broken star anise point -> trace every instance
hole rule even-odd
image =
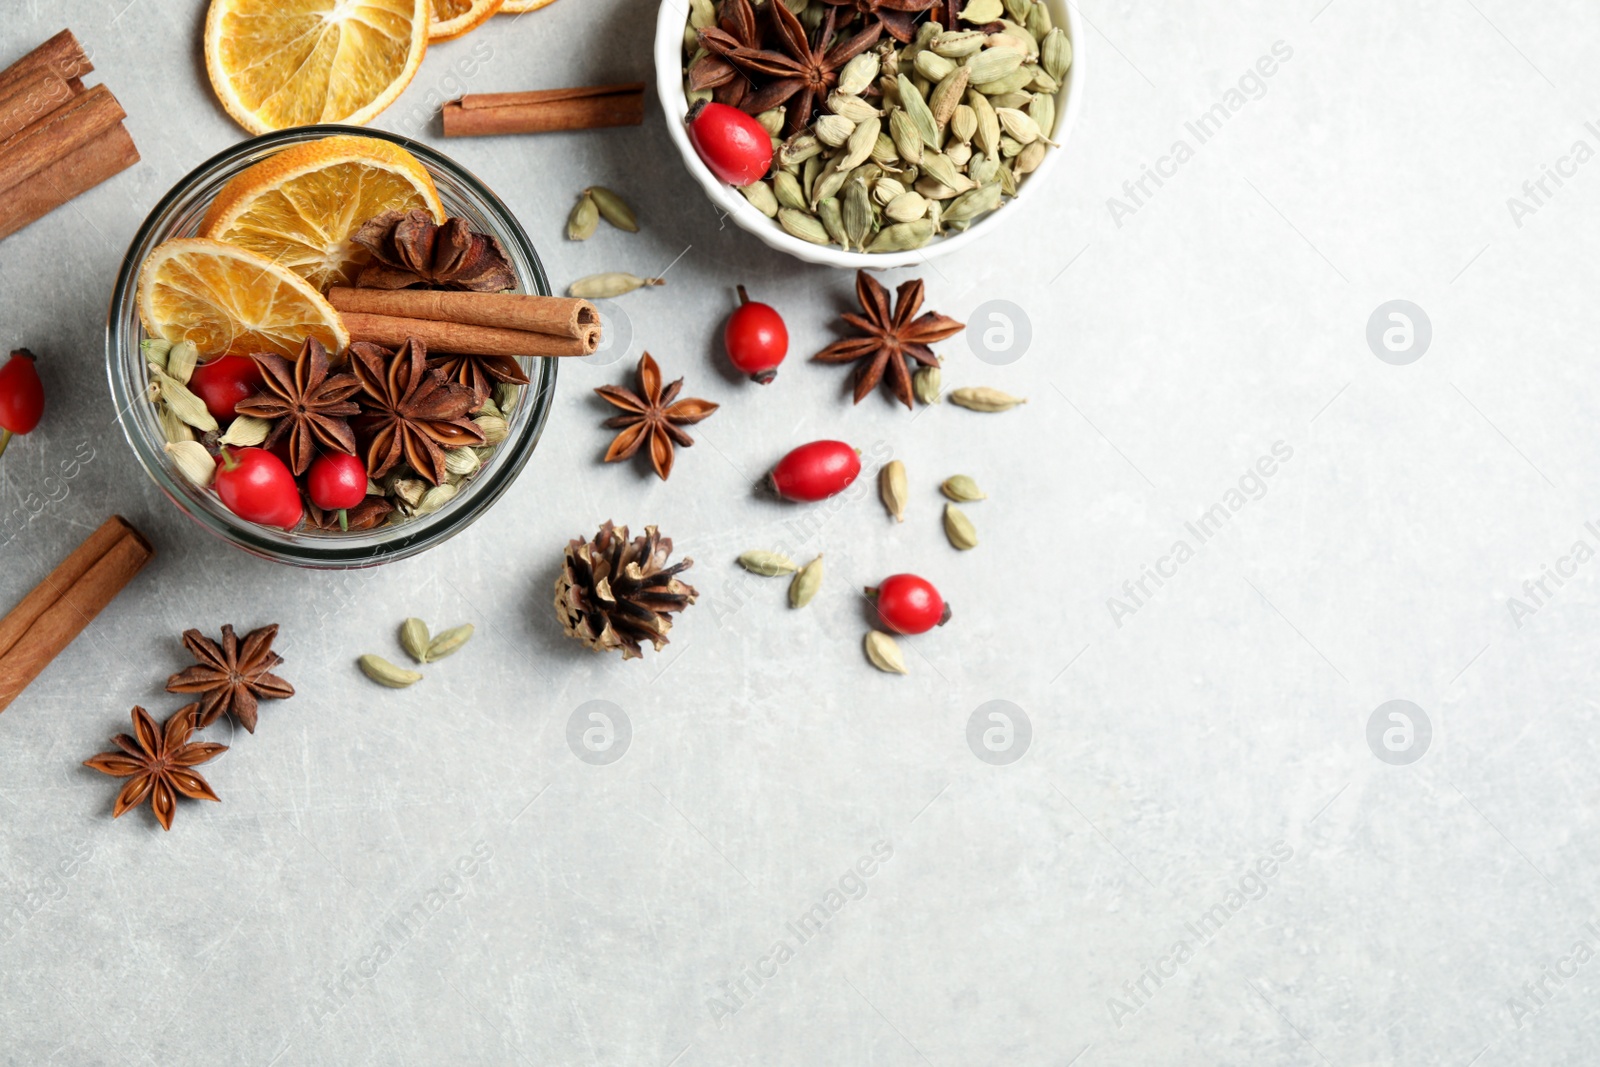
[[[185,630],[182,642],[198,663],[168,678],[166,688],[170,693],[203,694],[198,706],[196,727],[208,726],[223,714],[232,714],[247,731],[253,733],[258,717],[258,699],[284,699],[294,695],[292,684],[269,672],[284,660],[270,648],[279,630],[276,623],[251,631],[240,641],[231,624],[223,626],[220,644],[195,629]]]
[[[695,440],[679,427],[698,423],[718,409],[718,404],[697,398],[677,399],[684,383],[681,377],[663,388],[660,368],[649,353],[645,351],[637,367],[638,392],[618,386],[599,386],[594,391],[606,401],[625,412],[604,421],[604,428],[621,430],[604,455],[605,462],[617,462],[630,458],[648,441],[651,464],[659,478],[667,480],[674,466],[675,445],[690,447]]]
[[[930,345],[962,331],[964,324],[934,311],[917,316],[922,304],[924,284],[919,278],[900,284],[893,306],[886,288],[864,271],[857,271],[856,290],[862,313],[847,312],[841,317],[862,335],[833,342],[812,358],[823,363],[857,363],[854,402],[858,403],[880,383],[909,409],[913,406],[913,384],[909,360],[930,367],[939,365]]]
[[[178,795],[221,802],[205,778],[191,768],[211,760],[228,748],[223,744],[190,741],[196,727],[197,704],[189,704],[177,711],[159,728],[143,707],[132,708],[133,735],[120,734],[111,739],[118,751],[101,753],[84,761],[84,765],[109,776],[129,779],[120,790],[112,813],[116,818],[149,799],[153,813],[164,830],[171,830]]]

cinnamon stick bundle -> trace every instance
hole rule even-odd
[[[395,349],[413,337],[432,350],[463,355],[550,357],[591,355],[598,349],[599,329],[582,338],[566,338],[548,334],[483,326],[466,323],[355,312],[341,312],[341,318],[352,340],[372,342]]]
[[[338,311],[446,321],[553,335],[571,339],[583,339],[595,333],[597,343],[600,320],[598,310],[588,300],[530,294],[462,292],[437,290],[391,290],[333,287],[326,296]]]
[[[97,615],[151,558],[154,550],[145,538],[121,517],[113,515],[75,550],[0,621],[0,713],[10,704]]]
[[[94,67],[72,32],[64,30],[0,73],[0,239],[14,232],[138,161],[138,153],[121,122],[126,114],[106,86],[85,89],[80,79]]]
[[[443,105],[441,115],[445,137],[566,131],[642,125],[644,113],[644,83],[626,84],[537,91],[483,94],[469,94]]]

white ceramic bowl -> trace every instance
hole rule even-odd
[[[792,236],[750,204],[737,189],[720,181],[705,165],[690,142],[684,120],[688,110],[683,71],[683,39],[688,7],[680,0],[663,0],[659,9],[655,45],[655,59],[658,89],[670,131],[688,169],[712,201],[739,225],[771,247],[811,263],[847,269],[870,268],[885,269],[916,264],[953,252],[981,239],[1044,194],[1048,180],[1065,149],[1080,109],[1083,80],[1083,37],[1080,16],[1069,0],[1046,0],[1055,23],[1066,31],[1073,48],[1073,59],[1058,99],[1058,119],[1052,138],[1059,147],[1047,151],[1040,166],[1021,183],[1018,194],[959,234],[937,238],[918,249],[897,253],[870,254],[814,244]]]

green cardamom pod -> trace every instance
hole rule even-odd
[[[949,123],[969,84],[970,72],[965,66],[956,69],[937,84],[930,95],[929,104],[934,120],[941,128]]]
[[[963,502],[971,502],[987,499],[986,494],[982,493],[974,479],[965,475],[957,475],[946,479],[941,485],[941,492],[952,501]]]
[[[837,87],[839,92],[851,95],[857,95],[865,91],[877,77],[880,69],[880,59],[877,53],[868,51],[856,56],[841,69]]]
[[[925,405],[940,403],[942,378],[941,368],[937,366],[922,366],[913,377],[913,386],[916,397]]]
[[[798,210],[805,210],[807,205],[800,181],[795,175],[787,171],[779,171],[771,182],[778,205]]]
[[[1020,66],[1010,72],[995,80],[980,83],[974,76],[972,85],[982,94],[990,96],[998,96],[1021,90],[1032,83],[1037,76],[1038,68],[1030,66]],[[1008,53],[1015,58],[1016,53]]]
[[[780,205],[773,192],[773,187],[764,181],[759,180],[751,184],[740,188],[741,193],[749,203],[768,218],[775,218]]]
[[[933,222],[927,218],[912,222],[894,224],[883,229],[868,247],[868,252],[879,253],[913,250],[927,244],[934,234]]]
[[[902,652],[898,645],[890,635],[873,629],[867,633],[864,643],[865,653],[870,663],[879,670],[888,673],[909,674]]]
[[[167,374],[177,381],[186,385],[190,380],[198,362],[199,353],[197,347],[189,341],[181,341],[172,345],[167,355],[165,370]]]
[[[717,22],[715,6],[712,0],[690,0],[688,24],[695,29],[700,29],[715,26]]]
[[[751,550],[741,554],[736,561],[746,570],[762,576],[773,577],[794,573],[798,568],[796,564],[786,556],[779,553],[762,550]]]
[[[840,200],[834,196],[822,201],[818,204],[817,215],[832,242],[847,247]]]
[[[763,112],[756,116],[757,121],[770,137],[777,137],[781,132],[786,121],[787,108],[782,105]]]
[[[431,639],[427,626],[421,618],[411,617],[404,620],[399,630],[399,640],[402,647],[416,662],[424,664],[428,662],[428,649]]]
[[[472,448],[467,447],[446,450],[444,454],[445,468],[449,473],[462,476],[473,474],[481,467],[481,461]]]
[[[832,113],[858,124],[867,120],[879,118],[882,113],[870,103],[859,97],[836,91],[827,98],[826,105]]]
[[[881,131],[881,119],[872,117],[858,123],[845,144],[845,152],[834,162],[834,170],[842,172],[851,171],[866,162],[870,157]]]
[[[972,107],[977,121],[977,125],[973,140],[980,150],[992,158],[998,155],[1001,132],[999,122],[992,105],[986,97],[975,89],[969,89],[965,102]]]
[[[153,374],[160,386],[161,398],[179,419],[203,433],[217,431],[218,424],[203,402],[182,383],[161,371],[154,371]]]
[[[234,418],[227,430],[217,442],[221,445],[247,447],[259,445],[265,440],[271,429],[272,423],[266,419],[250,416],[241,415]]]
[[[946,504],[944,512],[944,528],[950,544],[956,549],[965,551],[976,547],[978,542],[976,530],[969,518],[953,504]]]
[[[508,418],[516,406],[522,395],[523,386],[511,383],[497,383],[491,396],[502,416]]]
[[[430,488],[423,494],[416,506],[417,514],[424,515],[436,512],[456,496],[459,491],[458,486],[451,484],[441,484]]]
[[[980,25],[996,21],[1004,16],[1004,8],[1001,0],[968,0],[961,12],[961,18],[971,24]]]
[[[1054,97],[1044,93],[1034,93],[1026,108],[1026,112],[1033,121],[1040,133],[1040,139],[1047,139],[1054,128],[1056,114]]]
[[[954,109],[950,122],[951,133],[963,144],[970,142],[977,130],[978,121],[977,116],[971,105],[964,103],[960,103]]]
[[[445,630],[431,640],[426,647],[424,662],[434,662],[452,654],[460,649],[473,636],[475,629],[472,624],[465,624]]]
[[[1016,196],[1019,188],[1015,160],[1011,166],[1002,166],[998,173],[998,178],[1003,194],[1010,196]]]
[[[964,193],[954,199],[944,211],[943,218],[948,222],[961,222],[970,221],[999,207],[1001,202],[1001,185],[996,181]]]
[[[168,355],[172,346],[171,342],[161,338],[148,338],[140,341],[140,351],[144,359],[158,369],[165,369]]]
[[[216,464],[210,452],[196,440],[168,442],[163,449],[172,459],[179,472],[192,483],[201,488],[208,488],[214,480]]]
[[[358,660],[359,668],[373,681],[390,688],[405,688],[423,679],[423,674],[400,667],[376,655],[364,654]]]
[[[798,165],[820,154],[823,146],[813,133],[804,132],[795,135],[781,145],[778,154],[779,165],[784,167]]]
[[[390,489],[393,496],[405,506],[414,510],[419,504],[428,487],[425,483],[418,479],[398,478],[391,482]]]
[[[937,150],[940,146],[940,135],[938,125],[923,96],[905,75],[901,74],[897,79],[897,84],[901,106],[912,122],[921,140],[927,147]]]
[[[980,51],[985,46],[986,34],[979,31],[965,30],[967,31],[949,30],[938,34],[931,42],[931,49],[939,55],[949,58],[964,58]]]
[[[884,206],[884,214],[895,222],[900,223],[913,222],[926,216],[930,202],[919,193],[912,191],[897,197]]]
[[[889,113],[890,127],[890,135],[900,158],[913,165],[920,164],[923,156],[923,142],[916,125],[907,112],[902,109],[895,109]]]
[[[1004,0],[1004,9],[1007,16],[1013,21],[1021,22],[1026,19],[1028,10],[1034,5],[1034,0]]]
[[[195,430],[176,416],[166,403],[158,403],[156,410],[157,420],[162,429],[164,440],[169,443],[195,441]]]
[[[791,235],[814,244],[825,245],[831,243],[828,233],[821,222],[814,216],[795,209],[785,207],[779,210],[778,219],[780,226]]]
[[[601,186],[593,186],[586,190],[597,206],[600,216],[616,228],[632,233],[639,233],[639,225],[635,213],[622,197],[613,191]]]
[[[1053,18],[1047,5],[1043,2],[1034,4],[1030,9],[1025,20],[1025,28],[1036,40],[1042,43],[1054,29]]]
[[[957,66],[954,60],[940,55],[935,51],[930,49],[918,52],[913,63],[916,72],[931,82],[939,82],[956,70]]]
[[[1073,56],[1072,46],[1066,34],[1060,27],[1056,27],[1047,34],[1041,44],[1041,59],[1044,70],[1058,82],[1063,80],[1071,64]]]
[[[1005,411],[1027,402],[1025,398],[1018,398],[989,387],[965,387],[951,391],[948,395],[951,402],[970,410],[982,412],[996,412]]]
[[[569,296],[587,299],[605,299],[617,297],[644,287],[664,285],[664,278],[641,278],[626,272],[612,272],[588,276],[572,283],[568,290]]]
[[[1011,107],[1002,107],[995,110],[1004,133],[1023,145],[1031,144],[1042,136],[1039,126],[1026,112]]]
[[[484,436],[487,445],[496,445],[504,441],[508,435],[508,424],[506,419],[498,415],[485,415],[481,414],[471,419]]]
[[[843,146],[856,128],[856,122],[839,114],[824,114],[818,118],[813,127],[816,137],[825,145],[832,147]]]
[[[884,466],[880,474],[880,492],[881,498],[889,514],[898,522],[904,522],[905,510],[909,500],[907,472],[904,463],[898,460],[893,460]]]
[[[874,213],[866,181],[853,180],[846,185],[841,201],[842,223],[845,239],[842,243],[846,249],[864,250],[875,225]],[[880,179],[880,183],[889,179]]]
[[[584,241],[593,236],[598,227],[599,211],[594,197],[587,192],[578,199],[569,216],[566,232],[567,238],[574,241]]]
[[[1048,147],[1044,141],[1040,140],[1026,146],[1016,159],[1015,164],[1016,173],[1020,175],[1030,174],[1038,168],[1042,163]]]
[[[818,556],[799,570],[792,579],[789,590],[789,600],[792,608],[802,608],[809,604],[819,589],[823,578],[823,570],[822,555]]]
[[[969,57],[966,61],[971,83],[976,86],[980,86],[997,81],[1018,70],[1023,64],[1024,56],[1019,52],[1003,48],[987,48],[982,51]]]

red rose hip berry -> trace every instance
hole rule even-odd
[[[24,435],[36,428],[42,415],[45,401],[42,384],[35,367],[35,356],[25,348],[12,351],[9,359],[0,369],[0,455],[4,452],[12,435]]]
[[[690,110],[686,118],[689,137],[701,159],[720,180],[739,187],[748,186],[763,177],[771,167],[773,156],[772,139],[765,129],[751,116],[736,108],[715,102],[702,102]]]
[[[774,380],[776,369],[787,355],[788,337],[785,322],[776,310],[767,304],[750,301],[744,286],[740,285],[737,289],[741,304],[730,317],[724,330],[724,345],[731,363],[755,382],[766,384]]]
[[[261,371],[255,360],[241,356],[224,356],[196,366],[187,385],[205,404],[210,414],[219,421],[230,420],[236,416],[235,405],[239,402],[254,396],[261,391],[263,380]]]
[[[314,461],[307,474],[307,491],[312,503],[323,511],[337,511],[341,530],[348,530],[347,510],[360,504],[367,494],[367,472],[364,464],[358,457],[344,453],[325,453]]]
[[[232,451],[223,448],[213,486],[225,505],[243,520],[290,530],[302,520],[303,507],[296,482],[287,465],[270,451],[260,448],[248,447]]]
[[[797,447],[785,456],[769,474],[770,485],[779,497],[792,501],[815,502],[835,495],[850,486],[860,473],[861,466],[859,453],[845,441],[821,440]]]
[[[868,587],[865,592],[874,602],[879,617],[888,628],[901,635],[911,635],[923,633],[948,621],[952,612],[935,587],[925,579],[912,574],[897,574],[884,579],[877,588]]]

